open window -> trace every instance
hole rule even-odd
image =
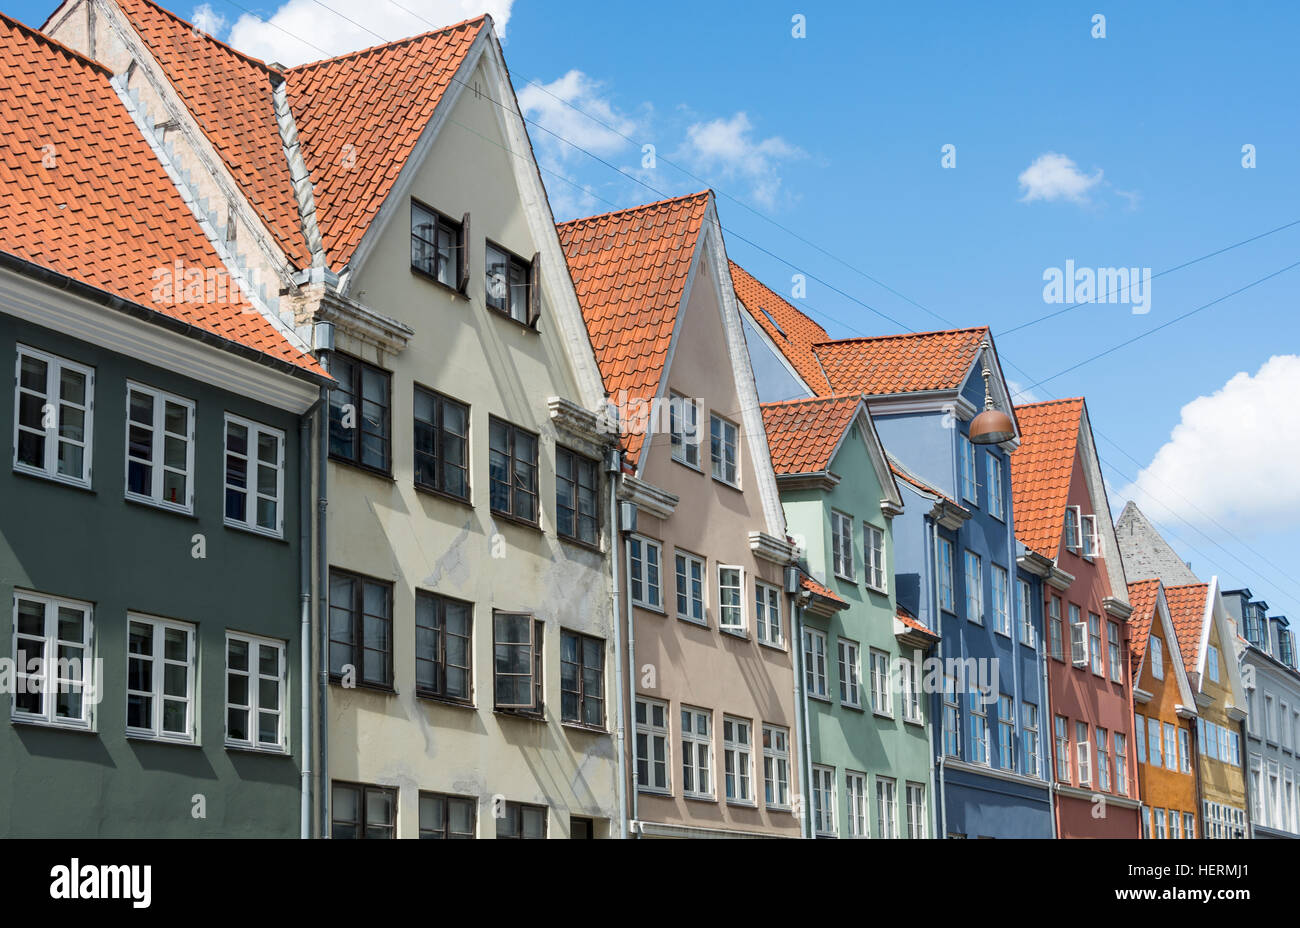
[[[1071,623],[1071,662],[1076,667],[1086,667],[1089,659],[1088,630],[1085,622]]]
[[[1090,558],[1097,556],[1100,552],[1100,541],[1097,530],[1097,515],[1082,515],[1079,520],[1080,528],[1080,542],[1083,556]]]
[[[1065,545],[1067,550],[1079,553],[1082,547],[1081,530],[1081,512],[1079,506],[1067,506],[1065,513]]]

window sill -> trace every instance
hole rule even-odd
[[[342,465],[362,472],[395,484],[395,479],[391,471],[372,466],[337,455],[331,452],[328,457],[330,462]]]
[[[650,612],[662,617],[667,618],[667,614],[665,609],[659,606],[651,605],[646,603],[633,600],[631,603],[632,606],[643,611]]]
[[[563,543],[588,552],[603,555],[603,548],[597,543],[589,543],[576,538],[564,535],[557,532],[557,538]]]
[[[198,521],[198,517],[194,512],[192,506],[188,509],[178,507],[172,504],[163,503],[139,496],[124,494],[124,502],[150,510],[166,513],[195,521]]]
[[[711,475],[710,473],[713,482],[717,484],[743,494],[744,490],[739,484],[727,481],[723,478]]]
[[[507,312],[492,306],[485,301],[485,307],[489,314],[502,319],[511,323],[525,331],[535,334],[539,334],[539,330],[535,325],[531,325],[515,318]]]
[[[498,519],[511,524],[534,531],[540,534],[545,534],[539,522],[529,521],[515,515],[492,509],[490,510],[491,516],[494,520]]]
[[[467,497],[461,497],[443,490],[431,487],[417,482],[413,482],[414,489],[419,493],[445,500],[460,505],[473,511],[474,505],[472,501],[472,491]]]
[[[738,640],[749,641],[750,637],[747,631],[724,627],[719,627],[719,632],[724,635]]]
[[[860,714],[865,715],[867,710],[860,704],[857,705],[848,703],[841,701],[838,705],[843,709],[853,711]]]
[[[368,683],[355,683],[353,686],[347,687],[343,685],[341,678],[331,675],[330,680],[330,685],[349,692],[356,691],[366,691],[388,696],[395,696],[399,694],[394,687]]]
[[[886,719],[891,721],[895,721],[895,716],[891,713],[880,712],[873,710],[872,715],[877,718]]]
[[[756,642],[761,646],[780,653],[788,653],[788,649],[782,641],[782,643],[770,642],[759,639]]]
[[[696,619],[678,614],[676,618],[680,621],[699,628],[706,629],[710,628],[707,621],[702,619]]]
[[[287,543],[287,539],[284,536],[283,532],[272,532],[268,530],[249,526],[245,524],[227,520],[223,520],[224,527],[230,529],[268,539]]]
[[[701,794],[692,794],[683,792],[683,799],[688,801],[714,804],[718,804],[718,800],[716,796]]]
[[[701,465],[695,465],[674,456],[670,460],[688,469],[697,474],[701,475],[705,474]]]
[[[888,589],[872,585],[868,582],[865,587],[870,591],[881,595],[888,596],[889,594]]]
[[[94,735],[98,734],[92,723],[78,724],[66,722],[53,722],[39,718],[11,715],[10,724],[33,728]]]
[[[496,716],[515,719],[535,724],[545,724],[546,720],[544,710],[540,712],[523,711],[517,710],[497,708],[494,707],[493,712]]]
[[[608,735],[610,734],[607,728],[594,726],[574,721],[561,721],[561,727],[572,730],[595,736]]]
[[[292,752],[282,747],[257,747],[236,742],[225,741],[224,747],[228,751],[246,754],[282,757],[290,757]]]
[[[810,693],[808,693],[807,698],[824,703],[829,706],[834,704],[829,696]]]
[[[1036,651],[1037,649],[1037,642],[1027,642],[1023,640],[1020,640],[1020,645]]]
[[[833,573],[834,578],[839,581],[857,586],[858,584],[855,577],[845,575],[837,573]]]
[[[473,711],[477,708],[473,700],[464,700],[454,697],[449,697],[444,695],[421,692],[417,690],[416,695],[418,700],[429,703],[455,708]]]
[[[94,494],[96,492],[89,481],[81,481],[28,468],[15,463],[11,471],[16,475],[51,484],[56,484]]]
[[[925,724],[923,719],[919,718],[910,718],[904,717],[903,720],[905,724],[913,725],[923,729]]]
[[[999,629],[994,628],[995,634],[996,634],[1005,638],[1010,642],[1011,640],[1011,636],[1010,632],[1005,632]]]
[[[411,273],[445,291],[450,295],[454,296],[467,301],[470,300],[468,294],[442,281],[432,274],[414,265],[409,265]]]
[[[189,739],[169,738],[138,732],[134,732],[127,730],[124,737],[129,741],[187,748],[201,748],[202,744],[197,738]]]
[[[733,807],[758,810],[758,803],[755,801],[732,799],[728,798],[725,802],[726,806]]]
[[[636,791],[641,794],[665,798],[672,798],[673,794],[671,791],[654,788],[650,787],[638,786]]]

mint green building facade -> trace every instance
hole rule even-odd
[[[797,617],[802,663],[809,792],[805,825],[809,837],[932,837],[930,811],[932,790],[928,701],[921,695],[921,665],[937,638],[897,611],[893,577],[892,517],[902,512],[902,499],[864,403],[853,396],[763,405],[788,531],[800,547],[801,566],[806,573]],[[899,668],[903,658],[914,663],[910,672]],[[783,454],[782,434],[794,450]]]

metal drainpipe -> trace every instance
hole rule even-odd
[[[628,662],[627,671],[629,696],[634,709],[636,697],[636,676],[634,611],[629,588],[626,598],[626,623]],[[630,834],[637,838],[641,838],[641,829],[639,819],[639,786],[634,783],[631,793],[631,819],[629,826]],[[629,559],[626,564],[626,575],[630,578],[630,552],[623,534],[621,523],[618,534],[619,544],[618,548],[614,553],[615,557],[625,556]]]
[[[620,528],[617,495],[617,481],[621,468],[621,453],[616,449],[608,449],[607,454],[607,471],[609,483],[610,519],[610,545],[612,578],[611,597],[611,611],[614,639],[617,721],[615,734],[618,762],[617,797],[620,818],[619,837],[625,840],[629,835],[628,802],[628,754],[626,730],[622,633],[620,622],[619,596],[620,592],[619,552]]]
[[[311,438],[311,424],[319,406],[319,401],[300,416],[299,469],[300,489],[299,510],[300,532],[300,680],[301,774],[300,839],[311,838],[312,811],[311,792],[313,771],[312,767],[311,658],[313,650],[311,638],[311,474],[312,443]]]
[[[936,656],[945,679],[938,692],[932,695],[932,706],[937,704],[938,710],[937,717],[940,723],[940,737],[937,753],[938,791],[936,808],[940,811],[938,823],[940,830],[939,838],[947,839],[947,826],[946,791],[945,770],[946,748],[944,741],[946,737],[943,698],[947,678],[943,663],[942,610],[940,599],[939,573],[940,565],[938,554],[939,546],[938,524],[932,520],[929,525],[931,538],[931,554],[933,566],[933,612],[937,631],[940,637],[936,645]]]
[[[328,588],[327,512],[328,500],[327,488],[329,427],[329,387],[322,386],[321,401],[317,416],[318,440],[317,467],[317,568],[319,657],[318,676],[319,755],[318,772],[318,837],[329,838],[329,815],[330,793],[328,754],[329,658],[328,645]],[[322,350],[318,355],[321,364],[328,370],[328,351]],[[327,341],[332,346],[332,326]]]
[[[1057,839],[1059,830],[1057,821],[1058,803],[1057,782],[1053,765],[1055,745],[1054,734],[1054,719],[1051,709],[1047,659],[1043,649],[1047,641],[1048,635],[1047,625],[1048,617],[1046,596],[1050,595],[1045,588],[1040,598],[1044,615],[1043,632],[1039,637],[1039,660],[1041,676],[1043,714],[1040,718],[1040,755],[1046,762],[1046,777],[1048,785],[1049,817],[1052,830],[1052,839]],[[1136,745],[1134,751],[1134,791],[1136,796]],[[1046,750],[1050,744],[1052,751]],[[1047,586],[1045,578],[1042,585]]]
[[[809,723],[802,638],[802,608],[800,601],[804,594],[791,594],[792,646],[795,651],[795,684],[794,688],[796,701],[795,712],[796,740],[799,745],[801,757],[800,778],[803,782],[802,791],[806,797],[811,798],[811,732]],[[809,802],[805,800],[801,805],[801,833],[806,838],[812,838]]]

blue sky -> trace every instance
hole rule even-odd
[[[502,29],[512,78],[531,118],[591,152],[582,153],[533,126],[534,141],[559,220],[713,186],[717,193],[730,256],[783,293],[797,269],[809,278],[802,307],[836,336],[989,324],[997,334],[1062,307],[1044,302],[1044,275],[1050,268],[1150,268],[1154,274],[1300,218],[1300,113],[1292,71],[1300,8],[1293,4],[1143,3],[683,3],[629,4],[493,0],[287,0],[282,4],[235,0],[285,30],[270,28],[228,0],[164,0],[164,5],[257,56],[292,63],[376,43],[490,10]],[[1142,469],[1138,500],[1200,575],[1219,574],[1227,588],[1244,585],[1300,621],[1300,481],[1294,477],[1300,454],[1300,326],[1296,319],[1299,267],[1031,390],[1035,399],[1086,394],[1116,512]],[[1300,260],[1299,224],[1151,282],[1146,314],[1122,303],[1090,305],[996,339],[1007,376],[1025,387]],[[6,0],[6,11],[35,26],[45,20],[53,3]],[[941,166],[944,145],[955,145],[955,168]],[[655,168],[642,167],[646,143],[655,145]],[[1242,167],[1244,145],[1254,146],[1255,168]],[[793,37],[795,15],[804,16],[805,38]],[[1093,37],[1098,12],[1105,16],[1105,38]]]

